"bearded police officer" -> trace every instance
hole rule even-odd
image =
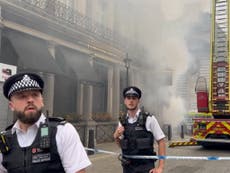
[[[41,77],[33,73],[19,73],[8,78],[5,82],[3,88],[3,92],[5,96],[9,101],[9,107],[13,112],[17,119],[17,121],[5,131],[0,134],[0,148],[1,152],[0,157],[0,173],[44,173],[84,173],[86,167],[88,167],[91,163],[88,158],[77,132],[71,124],[64,121],[64,119],[58,118],[46,118],[42,111],[43,106],[44,106],[42,93],[43,91],[44,83]]]
[[[147,112],[145,112],[138,107],[139,105],[142,94],[141,90],[135,86],[130,86],[123,90],[124,103],[127,109],[127,113],[120,116],[120,121],[118,126],[114,134],[114,140],[118,143],[122,150],[123,155],[155,155],[154,148],[153,149],[154,144],[154,140],[156,140],[158,145],[158,155],[165,155],[165,139],[164,141],[165,136],[160,127],[155,117]],[[160,160],[156,168],[154,164],[154,160],[150,159],[130,159],[124,156],[120,157],[121,163],[122,161],[123,173],[162,173],[164,165],[164,160]]]

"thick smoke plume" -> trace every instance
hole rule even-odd
[[[177,82],[182,75],[186,74],[189,78],[191,72],[191,76],[196,73],[199,67],[199,55],[209,55],[209,35],[210,21],[211,1],[191,0],[141,0],[130,0],[129,3],[137,10],[130,11],[129,16],[132,16],[135,20],[135,25],[131,28],[127,25],[131,31],[136,32],[136,40],[144,45],[144,46],[148,51],[148,58],[146,62],[149,68],[146,77],[140,81],[139,85],[143,88],[144,92],[143,104],[145,108],[155,113],[161,124],[168,123],[175,127],[179,125],[183,119],[184,115],[189,111],[185,100],[176,92],[177,88]],[[172,75],[172,80],[169,85],[164,85],[160,81],[163,72],[167,72]],[[195,52],[197,51],[196,47],[199,47],[199,53]],[[205,29],[205,33],[201,31]],[[127,35],[129,33],[123,33]],[[203,47],[202,45],[207,45]]]

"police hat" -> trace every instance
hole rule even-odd
[[[44,85],[44,83],[42,79],[39,75],[32,73],[18,73],[8,78],[5,82],[3,86],[3,92],[5,97],[10,100],[10,98],[12,95],[14,93],[22,91],[31,90],[38,90],[42,93]]]
[[[130,86],[126,88],[123,90],[123,96],[124,98],[128,96],[135,96],[139,98],[137,99],[140,99],[142,94],[141,90],[137,87],[135,86]]]

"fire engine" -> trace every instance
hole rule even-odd
[[[230,11],[230,4],[229,0],[212,0],[212,27],[211,32],[210,63],[210,72],[209,87],[207,87],[207,83],[205,79],[201,77],[197,79],[196,88],[197,105],[198,113],[198,117],[193,119],[193,135],[192,140],[197,142],[197,144],[206,147],[211,145],[222,144],[220,145],[230,144],[230,90],[229,92],[230,85],[229,81],[230,75],[230,53],[229,36],[230,32],[229,27],[230,23],[229,19]]]

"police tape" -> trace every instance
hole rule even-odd
[[[85,147],[85,150],[89,151],[93,151],[95,154],[98,153],[103,153],[113,155],[120,155],[120,153],[118,153],[110,151],[103,150],[94,148],[93,150],[93,148],[89,148]]]
[[[138,155],[121,155],[125,157],[125,158],[136,159],[146,159],[169,160],[214,160],[212,161],[217,160],[215,161],[222,160],[230,160],[230,157],[226,157],[212,156],[154,156]],[[95,154],[98,153],[103,153],[107,154],[114,155],[118,156],[122,154],[120,153],[109,151],[98,149],[89,148],[85,147],[85,150],[89,151],[93,151]]]

